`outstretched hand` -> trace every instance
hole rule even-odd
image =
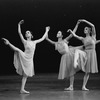
[[[82,22],[82,19],[80,19],[79,18],[78,23]]]
[[[71,32],[73,30],[69,29],[68,28],[67,32]]]
[[[50,26],[47,26],[46,29],[46,31],[49,31],[50,30]]]
[[[5,41],[4,42],[7,46],[9,43],[9,41],[7,39],[3,38],[1,39]]]
[[[21,24],[25,23],[24,22],[24,20],[22,20],[18,23]]]
[[[67,32],[70,32],[74,37],[75,35],[75,33],[70,29],[68,29]]]
[[[78,26],[82,21],[82,19],[79,19],[77,22]]]

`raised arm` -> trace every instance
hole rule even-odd
[[[74,29],[73,30],[74,33],[76,33],[78,26],[80,23],[80,21],[78,21]],[[73,36],[73,34],[70,34],[69,36],[64,39],[64,40],[69,41]],[[69,32],[69,31],[70,30],[66,31]]]
[[[75,34],[80,23],[80,20],[78,20],[76,25],[74,29],[73,30],[73,31]]]
[[[73,28],[73,32],[71,29],[68,29],[67,33],[68,32],[72,33],[66,38],[67,42],[71,37],[72,39],[72,36],[76,37],[77,39],[82,40],[84,38],[82,37],[81,37],[75,34],[79,25],[81,21],[79,20],[78,20],[76,25],[74,29]]]
[[[82,49],[84,49],[84,45],[79,46],[73,47],[76,49],[84,50]]]
[[[70,34],[69,36],[64,39],[64,40],[69,41],[73,36],[73,34]]]
[[[21,39],[22,43],[25,43],[26,40],[24,38],[21,32],[21,25],[24,21],[25,20],[21,20],[18,24],[18,32]]]
[[[84,19],[79,19],[78,21],[87,23],[88,24],[92,27],[94,27],[94,25],[90,22]]]
[[[47,35],[49,30],[50,30],[50,27],[46,27],[46,29],[45,34],[42,36],[43,37],[37,40],[35,40],[36,43],[40,43],[41,42],[45,39]]]
[[[84,19],[80,19],[81,22],[85,22],[86,23],[92,27],[92,36],[96,37],[96,30],[94,24],[93,24],[90,22]]]
[[[100,43],[100,40],[98,40],[97,39],[96,44]]]
[[[76,38],[80,40],[83,40],[84,38],[75,34],[71,29],[70,29],[69,28],[67,32],[69,32]]]

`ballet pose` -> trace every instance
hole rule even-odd
[[[51,27],[46,27],[46,29],[45,34],[42,36],[43,37],[37,40],[32,41],[34,40],[32,40],[33,36],[30,31],[26,31],[26,35],[25,33],[26,38],[25,40],[21,32],[21,24],[25,21],[21,20],[18,24],[18,32],[22,42],[24,46],[25,50],[24,52],[10,43],[7,39],[3,38],[2,39],[4,40],[5,44],[11,47],[14,51],[14,65],[16,69],[16,71],[18,74],[23,76],[22,81],[20,93],[28,93],[30,92],[25,90],[25,85],[28,77],[32,77],[35,73],[34,72],[34,65],[33,61],[34,57],[34,53],[36,48],[36,44],[41,42],[45,39],[48,32],[50,28]]]
[[[95,26],[93,24],[86,20],[82,19],[83,20],[78,20],[78,21],[74,30],[75,31],[73,31],[69,29],[69,33],[70,31],[73,35],[75,37],[83,42],[84,46],[84,50],[86,53],[87,57],[87,61],[84,68],[85,72],[83,83],[82,90],[90,90],[86,88],[86,85],[89,78],[89,73],[98,73],[97,60],[97,58],[95,48],[95,44],[99,43],[100,41],[100,40],[97,40],[96,42],[96,35]],[[87,37],[82,37],[75,34],[76,30],[77,30],[78,26],[80,23],[80,22],[84,22],[90,25],[91,27],[92,28],[86,27],[84,28],[84,32],[86,36]],[[69,89],[72,88],[73,88],[73,84],[71,84],[72,83],[74,82],[74,77],[73,75],[71,82],[70,82],[70,86]]]
[[[58,50],[59,53],[62,54],[60,65],[58,79],[60,79],[69,78],[70,76],[71,87],[67,89],[67,88],[64,89],[67,90],[65,89],[70,90],[68,89],[72,90],[73,90],[72,84],[73,86],[72,79],[73,77],[71,76],[75,76],[74,75],[77,71],[85,69],[84,68],[84,64],[86,61],[86,54],[83,50],[82,52],[83,46],[71,47],[73,46],[68,46],[68,42],[70,38],[71,39],[73,36],[71,33],[67,38],[63,39],[62,38],[63,36],[61,31],[60,30],[57,34],[58,41],[56,42],[53,41],[48,38],[48,36],[47,34],[46,40],[52,44],[55,45],[55,49]],[[77,59],[79,63],[80,62],[81,63],[75,64],[77,63]],[[75,55],[79,55],[79,58],[78,56],[76,57]],[[79,59],[80,58],[82,59]]]

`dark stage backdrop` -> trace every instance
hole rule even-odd
[[[73,29],[78,19],[85,19],[91,22],[95,25],[97,34],[97,39],[100,39],[100,0],[0,0],[0,38],[4,37],[6,38],[13,44],[19,48],[23,50],[24,50],[23,45],[18,34],[18,25],[17,25],[20,20],[24,19],[25,22],[22,26],[22,32],[24,36],[26,30],[29,30],[33,32],[34,39],[38,39],[41,38],[45,31],[45,26],[50,26],[51,28],[49,34],[50,39],[57,41],[56,35],[57,31],[61,30],[63,32],[64,38],[70,34],[66,30],[70,28]],[[59,65],[61,56],[55,49],[53,45],[49,44],[45,39],[44,41],[37,45],[34,57],[35,73],[58,73],[59,69]],[[7,46],[6,47],[1,39],[0,40],[0,75],[9,75],[16,74],[15,67],[14,69],[13,62],[13,56],[14,52]],[[73,37],[70,41],[69,45],[75,46],[82,45],[81,41],[78,40],[74,38]],[[97,53],[98,63],[98,68],[100,65],[100,44],[98,44],[96,49]],[[78,35],[84,36],[83,31],[83,29],[85,25],[81,24],[77,32]],[[100,72],[100,67],[99,70]]]

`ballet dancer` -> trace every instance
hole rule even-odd
[[[79,20],[78,21],[74,30],[75,31],[73,31],[69,29],[69,32],[73,34],[73,36],[82,41],[84,45],[84,50],[86,53],[87,57],[87,61],[85,67],[85,73],[84,77],[83,82],[82,90],[90,90],[86,88],[86,85],[89,78],[89,73],[98,73],[97,60],[97,58],[95,48],[97,47],[94,45],[100,42],[100,40],[96,40],[96,33],[95,26],[90,22],[86,20],[82,19],[81,19]],[[91,27],[86,27],[84,28],[84,32],[86,36],[87,37],[82,37],[75,34],[76,31],[78,27],[78,25],[82,22],[86,23],[92,27],[90,28]],[[69,89],[70,88],[74,86],[72,85],[70,84],[73,83],[74,82],[74,78],[73,77],[70,83]]]
[[[76,72],[80,70],[83,70],[84,69],[84,65],[86,61],[86,54],[83,50],[82,52],[83,46],[79,46],[75,47],[71,46],[68,46],[68,43],[69,39],[70,39],[74,36],[71,34],[67,37],[64,39],[62,39],[63,36],[61,31],[58,31],[57,35],[58,41],[56,42],[53,41],[48,38],[48,36],[47,34],[46,40],[52,44],[55,45],[55,49],[58,50],[59,53],[62,54],[60,65],[58,79],[70,78],[70,82],[71,84],[70,88],[65,88],[65,90],[73,90],[73,84],[72,79],[75,77],[73,77]],[[80,57],[75,57],[75,55],[79,55]],[[77,65],[77,59],[80,63]],[[80,58],[82,59],[80,60],[79,58]]]
[[[14,51],[14,65],[16,69],[16,71],[18,74],[23,76],[22,78],[22,82],[21,86],[20,93],[30,93],[30,92],[25,90],[25,85],[28,77],[32,77],[35,73],[34,72],[34,65],[33,60],[36,47],[36,44],[41,42],[45,39],[48,32],[50,28],[51,27],[46,27],[46,29],[45,34],[42,36],[43,37],[37,40],[32,40],[33,36],[30,31],[26,31],[25,35],[26,39],[25,40],[21,32],[21,25],[24,21],[25,20],[21,20],[18,24],[18,32],[22,42],[24,46],[25,50],[24,52],[18,48],[16,47],[7,40],[8,39],[2,38],[4,40],[5,44],[12,48]]]

